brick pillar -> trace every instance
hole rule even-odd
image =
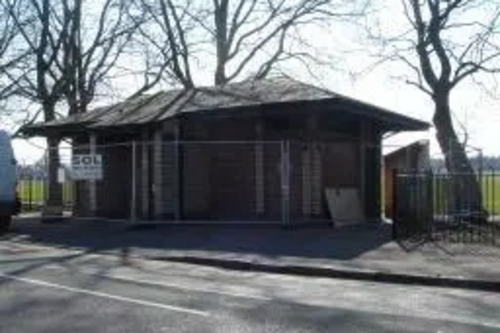
[[[155,218],[161,218],[163,214],[163,163],[162,164],[163,158],[163,149],[162,134],[161,130],[157,130],[154,135],[154,141],[153,145],[154,155],[153,157],[154,161],[153,181],[154,201],[154,212]]]
[[[360,171],[359,175],[360,179],[359,190],[359,194],[361,203],[361,207],[363,207],[363,211],[365,211],[366,203],[365,197],[366,189],[366,151],[367,147],[366,142],[368,138],[367,135],[367,126],[366,122],[362,122],[360,130],[359,155],[359,171]]]
[[[311,114],[307,120],[306,137],[311,141],[307,144],[305,152],[303,154],[303,176],[304,180],[303,185],[304,196],[303,205],[303,209],[306,214],[310,216],[319,216],[322,212],[322,200],[323,196],[322,171],[321,148],[321,142],[318,138],[317,132],[319,127],[317,114]]]
[[[303,143],[303,146],[301,147],[302,153],[301,157],[302,161],[301,165],[302,167],[302,214],[305,216],[310,216],[312,212],[311,207],[312,194],[311,169],[311,143]]]
[[[62,186],[58,181],[58,174],[60,166],[60,158],[58,148],[60,142],[60,138],[54,137],[47,137],[48,144],[46,162],[47,170],[46,193],[45,204],[42,211],[43,221],[50,221],[51,217],[62,216],[63,212],[62,193]]]
[[[322,169],[321,152],[320,143],[316,142],[313,145],[312,150],[311,173],[312,190],[311,203],[311,207],[312,215],[316,216],[321,215],[322,201],[323,196],[322,175]]]
[[[96,181],[94,180],[90,180],[89,183],[89,203],[90,211],[91,215],[95,216],[97,209],[97,196]],[[91,134],[89,137],[89,153],[92,155],[96,154],[96,146],[97,138],[95,134]]]
[[[255,207],[257,215],[265,214],[265,195],[264,172],[264,149],[265,149],[263,141],[263,126],[261,122],[258,122],[255,129],[257,141],[255,145]]]
[[[150,146],[148,132],[144,131],[142,134],[141,151],[141,187],[140,191],[141,195],[141,212],[143,219],[149,215],[149,144]]]

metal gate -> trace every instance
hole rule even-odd
[[[433,217],[433,197],[432,178],[428,173],[408,172],[401,172],[395,171],[393,175],[393,237],[398,240],[403,241],[422,241],[431,236],[431,228]]]

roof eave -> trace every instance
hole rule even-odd
[[[43,123],[26,126],[22,127],[20,131],[22,135],[29,137],[33,137],[40,136],[44,137],[51,136],[67,136],[63,133],[77,133],[82,132],[88,130],[88,126],[92,123],[87,122],[85,123],[77,123],[46,125]]]
[[[395,131],[427,131],[432,126],[427,122],[416,119],[399,113],[357,100],[338,98],[337,101],[344,104],[346,106],[355,108],[352,112],[362,115],[369,116],[378,119],[384,132]]]

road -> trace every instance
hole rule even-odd
[[[120,257],[0,240],[0,333],[19,332],[236,332],[500,332],[500,299],[499,294],[451,289],[396,285],[343,280],[298,277],[250,272],[240,272],[183,264],[142,260],[136,258]]]

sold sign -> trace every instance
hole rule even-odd
[[[86,155],[72,155],[71,172],[71,177],[75,180],[101,180],[103,176],[102,167],[102,156],[98,154],[90,154]]]

